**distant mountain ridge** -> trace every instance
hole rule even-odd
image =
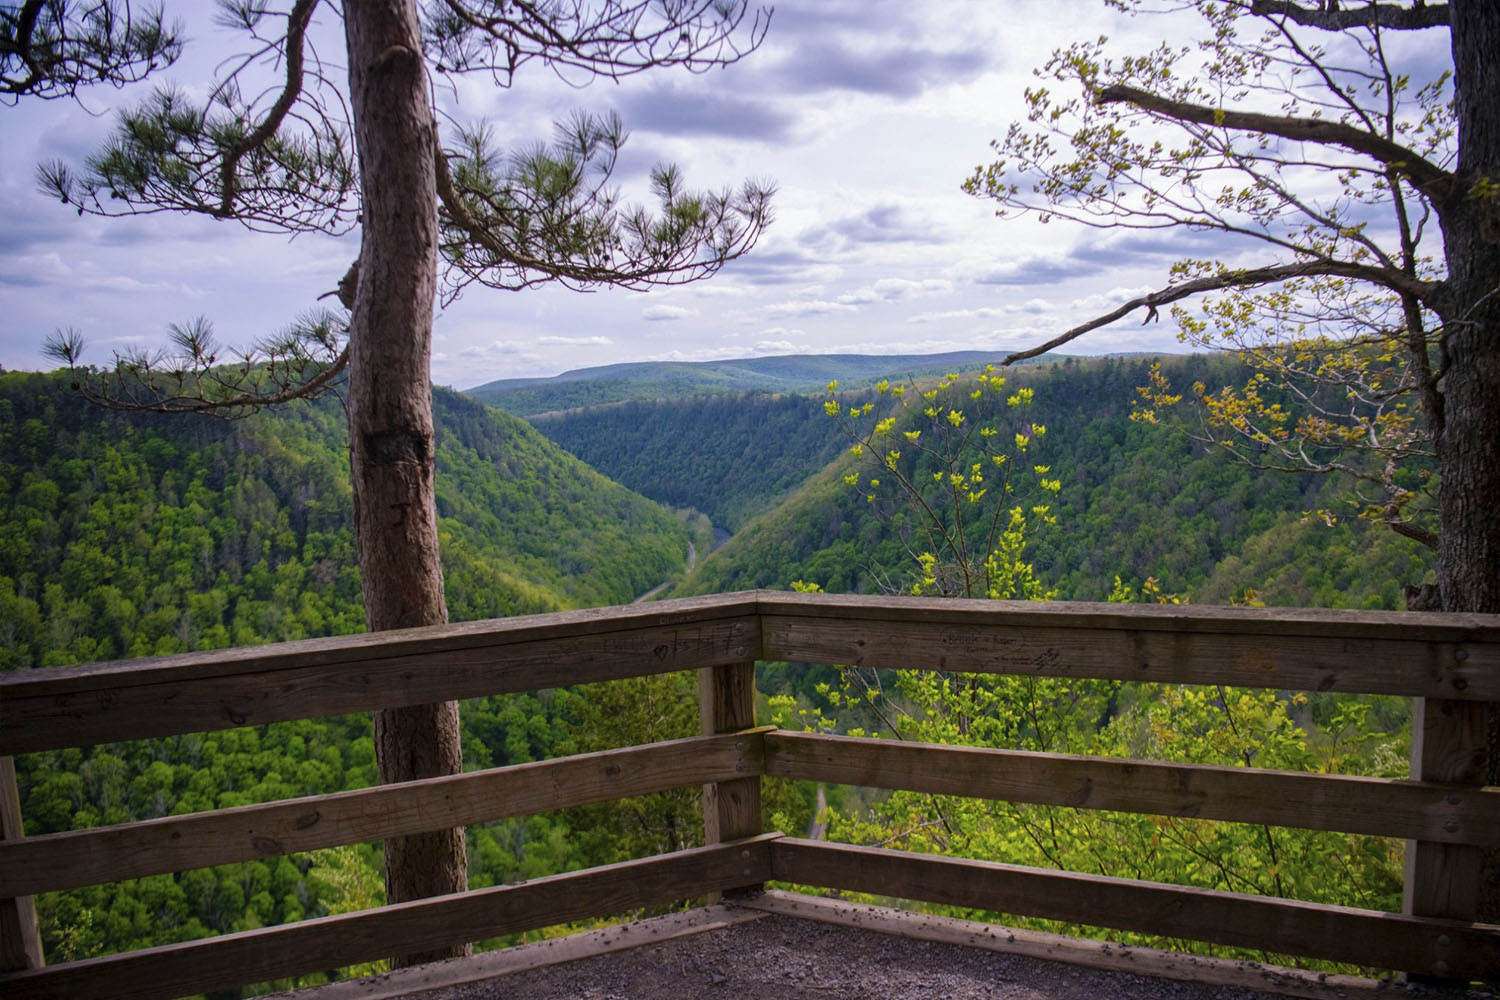
[[[1000,360],[1004,351],[962,351],[938,354],[876,355],[846,354],[786,355],[699,362],[631,362],[572,370],[553,377],[502,379],[465,390],[468,395],[522,417],[631,400],[670,398],[728,392],[820,393],[829,381],[836,379],[850,388],[870,384],[882,378],[931,375],[951,371],[973,371]]]

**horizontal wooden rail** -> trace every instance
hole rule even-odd
[[[666,602],[313,640],[157,658],[0,674],[0,755],[426,703],[765,659],[1203,684],[1222,683],[1282,689],[1369,692],[1468,700],[1500,700],[1500,616],[945,600],[756,591]]]
[[[341,967],[400,953],[416,952],[678,900],[770,877],[769,845],[778,835],[764,836],[529,881],[521,884],[438,897],[196,941],[0,975],[0,994],[37,1000],[158,1000]]]
[[[1107,877],[785,838],[771,844],[772,878],[794,883],[1204,941],[1274,952],[1309,955],[1372,966],[1461,978],[1480,977],[1500,969],[1500,926],[1403,915]]]
[[[705,668],[714,699],[726,698],[731,674],[743,703],[752,660],[773,660],[1414,696],[1473,715],[1474,702],[1500,700],[1500,616],[938,600],[758,592],[0,675],[0,756]],[[1500,845],[1500,791],[1426,768],[1442,784],[1019,753],[789,734],[735,733],[412,783],[0,843],[0,898],[422,831],[705,782],[748,793],[760,773],[999,799],[1338,830],[1410,838],[1430,854]],[[0,990],[18,995],[167,996],[238,985],[760,882],[767,877],[1453,976],[1500,968],[1500,928],[1455,920],[1395,915],[975,862],[762,838],[528,883],[0,977]],[[1437,881],[1420,871],[1415,879],[1448,917],[1469,915],[1451,905],[1453,878]],[[744,724],[715,709],[712,729]]]
[[[765,735],[765,774],[779,777],[1019,802],[1264,824],[1486,846],[1500,846],[1500,789],[1387,779],[919,744],[886,740],[776,731]]]
[[[766,660],[1196,684],[1220,683],[1273,689],[1378,693],[1485,701],[1500,700],[1500,615],[1417,614],[1413,613],[990,601],[759,592],[757,604]]]
[[[159,658],[11,673],[0,676],[0,755],[364,711],[662,673],[753,659],[761,646],[752,595],[735,599],[701,599],[678,602],[666,610],[607,609],[358,635]]]
[[[453,776],[0,842],[0,899],[477,823],[717,781],[777,777],[1030,803],[1256,823],[1485,846],[1500,845],[1500,790],[1386,779],[1048,754],[761,730],[619,749]]]
[[[760,733],[693,738],[331,794],[0,842],[0,899],[148,875],[185,870],[459,826],[655,792],[711,781],[730,780],[762,773]]]

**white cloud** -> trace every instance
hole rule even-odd
[[[485,345],[474,345],[463,349],[460,353],[460,357],[477,358],[506,358],[523,356],[528,346],[516,341],[505,341],[497,340]]]
[[[175,289],[172,284],[161,282],[145,282],[126,275],[85,278],[79,285],[87,289],[117,292],[138,292]]]
[[[1106,310],[1134,298],[1145,295],[1154,289],[1150,286],[1140,286],[1131,288],[1117,287],[1106,292],[1075,299],[1069,305],[1069,309],[1095,311]]]
[[[870,284],[839,296],[836,301],[847,304],[883,301],[898,301],[920,296],[952,292],[953,283],[945,279],[928,279],[920,281],[898,278],[882,278]]]
[[[888,355],[893,354],[929,354],[974,349],[977,345],[968,340],[962,341],[947,339],[928,338],[920,340],[908,340],[852,341],[819,346],[819,353],[860,354]]]
[[[776,340],[772,341],[760,341],[755,344],[753,350],[755,354],[768,355],[801,354],[811,353],[810,347],[805,344],[798,344],[785,340]]]
[[[642,310],[641,317],[648,321],[675,321],[694,315],[694,311],[683,307],[662,304],[648,306]]]
[[[564,336],[542,336],[536,341],[540,345],[589,346],[599,346],[610,345],[614,343],[611,338],[604,336],[570,337]]]
[[[911,323],[954,322],[993,318],[1002,314],[1004,310],[1000,308],[990,307],[975,308],[915,314],[907,320]]]
[[[730,345],[725,347],[709,348],[688,351],[674,350],[646,356],[641,360],[654,361],[713,361],[744,357],[750,352],[747,348],[737,345]]]
[[[951,270],[960,279],[983,285],[1018,286],[1023,287],[1052,285],[1068,279],[1078,277],[1088,270],[1088,266],[1062,257],[1046,255],[1038,255],[1010,261],[962,261]]]
[[[857,312],[857,307],[847,303],[822,300],[793,301],[774,304],[764,307],[767,313],[778,316],[799,316],[818,315],[839,312]]]
[[[752,290],[744,286],[726,283],[716,283],[711,281],[698,283],[692,286],[692,291],[697,298],[712,298],[743,297],[751,294]]]

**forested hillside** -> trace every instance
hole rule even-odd
[[[553,377],[498,380],[467,390],[469,395],[522,417],[624,401],[665,399],[728,392],[816,393],[828,380],[838,379],[849,385],[869,384],[883,377],[922,376],[948,371],[971,371],[996,360],[992,353],[971,351],[934,355],[793,355],[706,362],[634,362],[574,370]]]
[[[335,402],[276,410],[240,422],[105,412],[82,403],[56,375],[0,374],[0,665],[14,669],[357,631],[362,628],[343,416]],[[1183,413],[1156,425],[1129,419],[1147,360],[1066,361],[1005,373],[1007,388],[988,400],[960,395],[965,421],[994,423],[1027,440],[1004,504],[1049,508],[1024,530],[1027,589],[1080,600],[1139,595],[1147,578],[1192,600],[1399,607],[1401,587],[1429,573],[1427,553],[1378,526],[1346,518],[1333,527],[1302,512],[1340,506],[1340,485],[1308,475],[1256,472],[1193,440]],[[538,419],[539,427],[633,486],[742,530],[709,557],[702,517],[692,524],[701,559],[679,593],[810,583],[832,590],[906,589],[918,575],[909,550],[911,521],[876,515],[871,474],[862,470],[830,408],[883,422],[891,441],[937,429],[893,408],[891,390],[840,388],[838,398],[744,393],[622,403]],[[451,392],[437,393],[438,495],[449,606],[454,620],[626,601],[684,570],[688,528],[655,504],[609,481],[520,421]],[[18,759],[27,832],[40,833],[366,786],[377,780],[369,717],[352,716],[31,755]],[[55,961],[358,909],[383,900],[379,845],[356,846],[51,894],[38,898],[48,959]],[[692,678],[669,675],[613,685],[475,700],[463,706],[465,765],[479,768],[690,734],[697,726]],[[691,845],[700,837],[697,796],[690,790],[470,828],[470,884],[474,888]],[[1406,720],[1401,705],[1325,699],[1283,704],[1273,693],[1237,709],[1262,715],[1298,754],[1339,754],[1331,766],[1367,773],[1399,773]],[[762,718],[792,725],[882,728],[835,667],[771,664],[761,672]],[[1077,725],[1078,746],[1149,755],[1140,726],[1213,725],[1215,708],[1166,689],[1156,693],[1104,692],[1103,723]],[[1388,903],[1399,858],[1378,844],[1350,884],[1309,889],[1316,897]],[[808,827],[812,789],[769,784],[768,823],[791,831]],[[834,790],[836,835],[889,837],[873,804]],[[1174,380],[1232,381],[1234,361],[1197,355],[1166,361]],[[900,712],[922,708],[916,694],[896,692]],[[987,843],[990,819],[979,818],[974,844]],[[1071,851],[1093,832],[1063,838]],[[1310,852],[1346,849],[1308,840]]]
[[[344,416],[335,400],[275,409],[241,421],[111,412],[84,403],[59,375],[5,373],[0,381],[0,667],[10,670],[362,631],[363,616],[351,534],[352,507]],[[460,620],[629,601],[686,566],[687,529],[661,507],[601,477],[518,420],[448,391],[436,393],[438,503],[449,614]],[[377,780],[368,715],[297,722],[148,742],[103,745],[18,758],[26,831],[35,834],[366,786]],[[38,899],[48,959],[56,961],[360,908],[383,898],[378,844],[54,893]],[[577,692],[480,699],[464,706],[466,764],[477,767],[549,757],[576,740],[593,740],[590,702]],[[568,836],[569,816],[507,821],[471,831],[471,878],[476,886],[598,862],[601,844]],[[587,824],[606,836],[611,817],[590,815]],[[638,841],[653,830],[632,824]]]
[[[6,669],[350,632],[364,627],[350,533],[352,506],[343,416],[335,400],[272,410],[238,422],[200,416],[127,414],[92,408],[55,376],[8,373],[0,376],[0,615],[6,623],[0,661]],[[686,559],[686,531],[672,516],[559,451],[524,423],[441,390],[435,404],[438,429],[438,501],[450,614],[459,620],[628,601],[681,569]]]
[[[699,509],[717,525],[733,533],[798,487],[811,475],[832,460],[846,444],[837,427],[823,416],[822,401],[808,395],[774,395],[766,393],[723,393],[682,399],[632,401],[532,417],[532,424],[543,434],[596,469],[648,497],[674,507]]]
[[[1049,432],[1032,443],[1027,460],[1046,465],[1062,487],[1050,501],[1057,524],[1038,528],[1029,535],[1028,554],[1040,577],[1064,599],[1101,600],[1110,593],[1116,575],[1136,584],[1154,576],[1164,588],[1198,600],[1226,603],[1252,590],[1268,604],[1400,608],[1403,584],[1423,582],[1432,565],[1426,549],[1383,528],[1356,520],[1342,496],[1347,484],[1312,475],[1257,471],[1193,439],[1189,413],[1158,426],[1129,419],[1136,386],[1146,384],[1147,358],[1060,362],[1009,373],[1012,384],[1035,390],[1023,422],[1043,424]],[[801,578],[832,591],[872,591],[899,585],[914,567],[885,522],[872,516],[862,491],[844,482],[856,463],[847,454],[816,474],[780,506],[753,521],[697,568],[679,593],[703,593],[759,586],[781,587]],[[1174,381],[1230,382],[1237,363],[1224,357],[1190,356],[1166,361]],[[808,416],[804,433],[821,439],[838,425],[820,411]],[[1306,513],[1323,508],[1348,512],[1334,527]]]

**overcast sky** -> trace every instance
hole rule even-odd
[[[706,282],[648,293],[472,290],[437,317],[433,377],[463,389],[497,378],[542,375],[612,362],[666,359],[702,360],[790,353],[912,353],[1023,348],[1163,281],[1169,262],[1184,253],[1182,235],[1118,235],[993,217],[993,205],[961,193],[961,180],[990,159],[989,142],[1024,114],[1021,97],[1033,67],[1074,38],[1108,34],[1132,52],[1158,43],[1170,21],[1120,19],[1093,0],[916,3],[873,0],[778,1],[764,46],[741,63],[700,76],[665,70],[627,80],[572,88],[538,65],[526,66],[510,91],[469,79],[455,93],[463,120],[489,119],[501,140],[518,145],[550,135],[550,122],[576,109],[617,110],[632,133],[617,175],[628,197],[657,161],[676,162],[692,186],[722,187],[752,176],[776,183],[775,223],[752,254]],[[109,131],[115,91],[0,110],[0,331],[0,365],[12,370],[50,367],[37,348],[53,328],[76,326],[92,346],[87,360],[106,364],[114,347],[160,344],[166,324],[204,314],[228,344],[245,344],[285,324],[334,286],[357,252],[357,237],[294,239],[250,233],[232,223],[168,216],[105,220],[81,217],[35,190],[34,164],[46,158],[80,161]],[[233,52],[234,37],[212,27],[197,3],[191,5],[189,57],[165,78],[200,85],[218,60]],[[1079,353],[1180,349],[1170,322],[1146,327],[1128,319],[1076,343]]]

